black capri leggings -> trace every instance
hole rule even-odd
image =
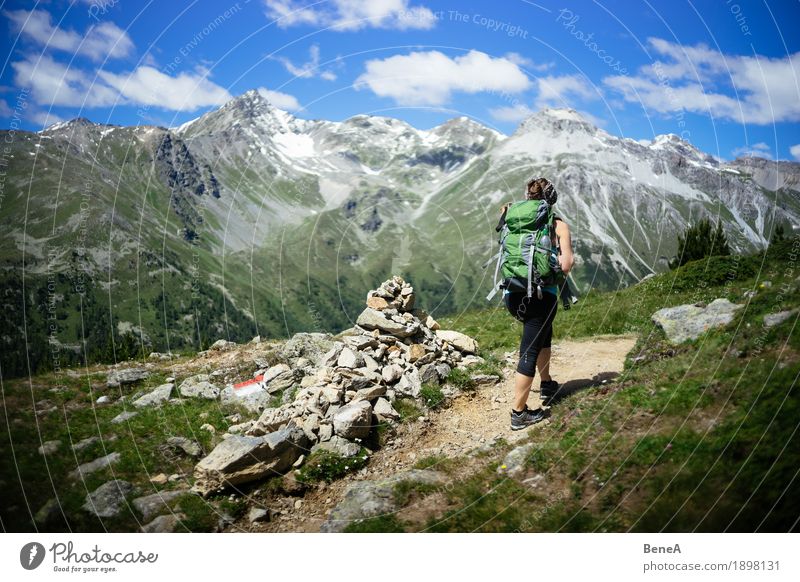
[[[541,300],[535,296],[529,297],[524,293],[513,292],[505,295],[504,299],[506,307],[511,315],[523,323],[523,331],[519,350],[520,358],[517,368],[518,373],[531,377],[535,377],[536,363],[540,349],[551,347],[552,335],[552,323],[557,311],[557,297],[553,294],[544,291]]]

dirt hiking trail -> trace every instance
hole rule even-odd
[[[514,351],[505,355],[504,380],[494,385],[480,386],[475,390],[462,393],[453,400],[449,406],[440,410],[430,411],[418,420],[400,425],[394,436],[389,438],[385,446],[373,455],[367,467],[358,473],[307,492],[301,504],[291,498],[285,499],[276,519],[262,528],[244,527],[245,531],[295,531],[318,532],[329,511],[342,497],[347,486],[352,482],[366,479],[375,480],[413,467],[417,460],[434,455],[449,457],[458,457],[501,438],[511,442],[518,441],[537,428],[547,424],[548,420],[522,431],[510,431],[510,409],[517,355]],[[622,372],[626,356],[636,344],[636,336],[596,336],[586,340],[564,340],[552,346],[551,376],[560,383],[565,396],[610,382]],[[534,381],[528,404],[532,409],[540,406],[538,376]]]

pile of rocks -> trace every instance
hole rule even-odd
[[[334,338],[313,334],[299,334],[284,346],[284,360],[256,373],[263,377],[257,386],[248,388],[240,398],[233,386],[223,390],[220,398],[260,408],[272,394],[292,394],[279,405],[264,409],[259,418],[230,427],[224,441],[196,466],[195,490],[203,494],[219,490],[227,485],[253,480],[291,468],[307,450],[328,449],[348,457],[359,454],[362,442],[379,422],[396,420],[400,417],[393,405],[398,398],[419,398],[424,383],[439,384],[447,378],[453,368],[479,362],[476,340],[458,332],[443,330],[429,314],[415,307],[414,289],[400,277],[394,277],[367,294],[367,306],[359,316],[354,327]]]

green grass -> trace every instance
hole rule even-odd
[[[352,522],[343,530],[347,533],[400,533],[406,531],[404,526],[394,515],[384,515]]]
[[[367,465],[369,457],[367,451],[363,447],[357,455],[347,458],[331,451],[323,450],[316,451],[309,456],[302,467],[295,472],[297,480],[304,483],[331,482],[340,478],[349,473],[357,471]]]
[[[435,384],[424,384],[420,391],[420,398],[428,409],[434,410],[443,405],[446,399],[441,387]]]
[[[416,405],[412,398],[400,398],[395,401],[393,405],[400,417],[400,422],[411,422],[419,418],[423,415],[423,411]]]
[[[800,370],[800,338],[793,318],[769,330],[762,325],[765,314],[800,307],[800,284],[791,265],[791,242],[771,248],[761,266],[761,257],[719,257],[690,264],[627,290],[585,298],[582,314],[576,309],[559,314],[560,337],[584,337],[602,333],[636,332],[640,339],[627,361],[626,370],[614,383],[570,396],[553,408],[550,424],[530,433],[534,450],[519,481],[499,477],[494,469],[510,445],[497,452],[496,460],[476,472],[459,477],[447,491],[449,504],[457,508],[428,520],[427,531],[786,531],[794,527],[800,513],[800,483],[794,451],[800,450],[800,401],[797,380]],[[757,294],[726,328],[709,331],[696,340],[672,346],[648,318],[660,307],[723,297],[745,305],[745,291],[756,290]],[[513,349],[519,333],[506,340],[484,312],[465,316],[481,344]],[[541,476],[542,487],[529,489],[520,480]]]
[[[474,389],[475,385],[474,381],[471,378],[472,375],[469,371],[457,368],[453,368],[446,379],[448,383],[462,390],[469,390]]]

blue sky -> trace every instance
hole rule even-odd
[[[255,87],[277,105],[301,117],[340,120],[362,113],[395,116],[423,129],[463,114],[505,133],[512,133],[524,117],[544,107],[572,107],[612,134],[644,140],[663,133],[677,133],[703,150],[726,160],[749,153],[771,158],[800,160],[800,4],[794,0],[774,3],[716,0],[648,2],[625,1],[537,3],[524,0],[449,2],[418,0],[259,0],[175,2],[134,2],[130,0],[74,0],[70,2],[4,2],[0,10],[4,47],[0,81],[0,126],[31,129],[80,115],[102,123],[179,125]]]

